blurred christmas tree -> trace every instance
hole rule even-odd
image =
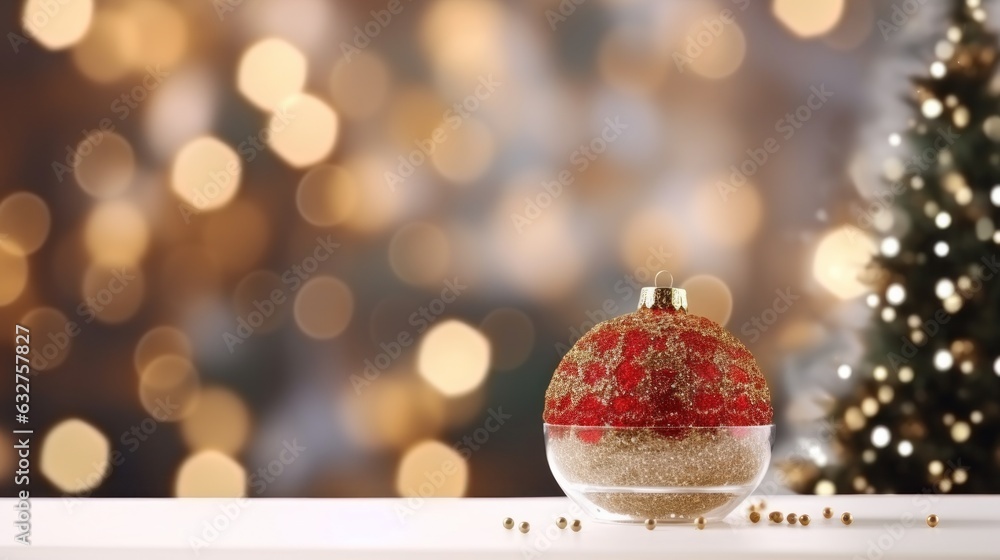
[[[1000,97],[994,76],[998,57],[997,36],[985,28],[986,13],[978,0],[964,0],[953,4],[947,38],[936,46],[928,77],[914,78],[911,101],[915,116],[904,133],[890,136],[889,143],[909,153],[900,179],[877,198],[894,217],[893,234],[882,239],[868,277],[874,289],[867,301],[875,310],[863,340],[868,346],[865,362],[854,368],[844,364],[837,373],[858,383],[855,389],[833,407],[833,447],[840,460],[834,466],[797,465],[796,485],[800,491],[904,493],[939,492],[1000,493],[1000,274],[1000,207]]]

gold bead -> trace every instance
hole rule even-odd
[[[564,529],[566,528],[568,523],[566,518],[564,517],[558,517],[556,521],[556,524],[559,529]]]
[[[929,527],[933,528],[937,526],[939,522],[939,517],[935,514],[931,514],[926,517],[926,522]]]
[[[650,530],[654,530],[656,526],[656,522],[655,519],[646,519],[644,524],[647,529]]]
[[[508,530],[513,529],[515,523],[513,519],[509,517],[508,517],[503,520],[503,527]]]
[[[798,520],[800,524],[804,526],[808,526],[811,520],[809,515],[807,514],[802,514],[799,518]]]
[[[787,521],[790,525],[794,525],[796,523],[797,519],[797,515],[794,513],[789,513],[787,517]]]
[[[759,512],[755,511],[753,511],[749,514],[749,518],[752,523],[757,523],[759,522],[761,517]]]
[[[769,514],[769,518],[772,522],[776,523],[780,523],[783,521],[784,517],[782,513],[778,511],[774,511]]]
[[[706,521],[704,517],[700,516],[695,520],[695,525],[698,530],[702,530],[704,529],[706,525]]]
[[[844,525],[848,525],[852,524],[853,520],[853,517],[851,513],[847,512],[846,512],[842,514],[841,519]]]
[[[520,523],[518,527],[520,532],[524,533],[528,533],[530,529],[530,526],[528,522],[524,521]]]
[[[762,511],[766,508],[766,501],[763,499],[761,499],[758,504],[758,509]]]
[[[571,526],[571,530],[575,532],[579,532],[580,531],[582,527],[582,523],[579,519],[575,519],[572,524]]]
[[[822,513],[823,517],[827,519],[831,519],[834,513],[832,508],[830,507],[827,507],[823,508]]]

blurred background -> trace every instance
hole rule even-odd
[[[870,315],[858,275],[876,246],[850,213],[879,183],[887,135],[908,118],[902,97],[909,73],[924,69],[946,28],[943,3],[852,0],[720,0],[705,2],[623,0],[367,2],[305,0],[26,0],[2,6],[0,178],[0,311],[4,355],[14,352],[14,324],[31,328],[32,494],[115,496],[412,496],[440,464],[455,466],[433,495],[510,496],[560,494],[545,462],[541,426],[542,395],[561,356],[594,322],[635,309],[639,291],[662,268],[690,292],[691,310],[726,325],[757,357],[770,382],[779,430],[777,453],[822,457],[824,447],[798,429],[821,416],[839,367],[860,355],[854,331]],[[14,470],[13,416],[0,417],[0,468]]]

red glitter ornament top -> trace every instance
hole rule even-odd
[[[638,427],[693,427],[766,425],[772,422],[773,413],[767,384],[753,356],[743,344],[721,326],[706,318],[688,314],[683,290],[672,290],[680,293],[680,302],[641,302],[639,310],[598,324],[577,341],[558,366],[546,393],[543,419],[547,424],[589,426]],[[657,295],[670,294],[670,289],[656,289]]]

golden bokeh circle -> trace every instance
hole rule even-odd
[[[196,406],[200,388],[199,374],[189,360],[181,356],[166,354],[153,359],[142,372],[139,387],[140,401],[147,412],[159,422],[173,422],[185,418]]]
[[[123,78],[132,68],[133,63],[138,55],[140,42],[140,31],[131,18],[121,10],[103,8],[94,14],[90,30],[75,46],[72,53],[73,61],[78,70],[90,80],[100,83],[109,83]]]
[[[689,313],[707,318],[721,325],[725,326],[730,318],[733,310],[733,296],[727,284],[719,278],[708,274],[701,274],[689,278],[681,284],[681,288],[686,289],[689,305]]]
[[[215,498],[238,498],[246,496],[247,473],[239,463],[227,455],[217,450],[204,450],[189,456],[180,467],[176,476],[175,487],[175,497]]]
[[[143,302],[145,294],[145,276],[139,267],[118,267],[112,268],[94,264],[89,267],[85,273],[82,286],[82,306],[77,309],[83,312],[84,320],[95,319],[110,324],[116,324],[128,321],[138,310]]]
[[[137,374],[141,374],[156,358],[165,355],[175,355],[190,360],[193,353],[192,345],[186,334],[177,328],[166,325],[162,325],[151,329],[144,334],[137,344],[133,356],[133,361]]]
[[[496,142],[493,131],[479,119],[470,116],[457,129],[451,130],[442,123],[441,130],[448,131],[442,142],[436,142],[432,136],[422,140],[435,145],[430,158],[438,173],[453,183],[464,184],[470,183],[479,178],[486,172],[492,163],[496,152]]]
[[[355,177],[346,168],[330,165],[318,165],[307,172],[300,181],[296,195],[296,202],[299,212],[305,220],[314,225],[324,227],[339,225],[350,218],[357,208],[361,196],[360,187]]]
[[[425,333],[420,341],[418,351],[418,371],[432,386],[446,396],[458,396],[471,392],[484,382],[489,370],[491,351],[489,340],[475,328],[459,320],[449,319],[437,322]]]
[[[333,148],[338,135],[339,121],[337,115],[326,102],[315,96],[303,93],[292,95],[279,103],[278,109],[271,118],[268,128],[270,130],[268,144],[275,154],[293,167],[303,167],[315,164],[326,158]]]
[[[0,306],[8,305],[20,297],[27,285],[29,276],[28,262],[23,250],[15,243],[0,238],[0,269],[3,273],[0,277]]]
[[[183,146],[175,157],[171,171],[171,184],[173,192],[185,203],[197,210],[212,210],[224,206],[232,200],[238,192],[242,175],[242,161],[232,148],[217,138],[210,136],[203,136],[192,140]]]
[[[94,10],[94,0],[60,0],[56,2],[49,0],[26,0],[21,13],[22,28],[25,33],[45,48],[51,50],[65,49],[81,40],[87,33],[92,21]]]
[[[99,203],[89,214],[85,228],[85,242],[88,252],[95,263],[108,267],[116,267],[134,265],[143,257],[149,242],[149,227],[143,214],[131,203],[120,200],[113,200]]]
[[[207,449],[214,449],[230,455],[239,453],[247,441],[251,427],[251,414],[243,400],[231,390],[221,387],[207,387],[201,391],[197,403],[191,413],[181,421],[181,432],[185,441],[191,450],[196,451]]]
[[[81,188],[90,195],[96,198],[108,198],[119,194],[127,189],[133,177],[135,169],[135,157],[132,147],[125,138],[115,132],[93,131],[76,146],[77,161],[74,167],[74,175]]]
[[[360,393],[352,391],[343,395],[339,409],[349,435],[356,443],[368,449],[395,449],[407,446],[420,439],[433,436],[443,425],[445,418],[444,398],[424,382],[409,375],[400,375],[390,368],[368,384],[361,386]],[[363,378],[365,370],[382,364],[383,359],[376,356],[374,360],[369,359],[357,374]]]
[[[250,46],[241,57],[237,71],[237,87],[241,94],[259,108],[268,111],[272,110],[288,97],[301,91],[306,82],[308,65],[305,55],[293,45],[282,39],[272,37],[261,40]]]
[[[391,239],[388,252],[390,265],[397,276],[409,284],[426,286],[439,284],[447,273],[451,262],[451,247],[447,236],[437,225],[421,222],[415,222],[402,226]]]
[[[853,226],[847,225],[826,232],[817,245],[813,260],[812,273],[820,285],[841,299],[850,299],[861,295],[870,291],[870,287],[863,281],[861,276],[876,251],[876,245],[867,233]]]
[[[396,474],[396,490],[402,497],[460,497],[465,494],[468,482],[468,465],[461,455],[453,448],[435,440],[425,440],[412,446],[401,459]]]
[[[294,314],[297,325],[308,336],[318,339],[329,339],[340,335],[350,323],[354,308],[354,298],[351,290],[343,281],[331,276],[318,276],[307,281],[299,290],[295,297]]]
[[[775,17],[784,27],[797,36],[803,38],[809,38],[822,35],[834,29],[844,13],[845,0],[772,0],[772,12]]]
[[[79,493],[94,489],[101,484],[110,472],[110,457],[111,447],[108,438],[92,425],[78,418],[71,418],[60,422],[47,432],[42,442],[40,458],[40,469],[42,474],[62,492]]]
[[[6,242],[8,250],[17,250],[26,254],[34,253],[43,245],[48,237],[51,226],[51,215],[49,209],[44,200],[32,193],[24,191],[18,191],[9,195],[0,202],[0,241]]]

